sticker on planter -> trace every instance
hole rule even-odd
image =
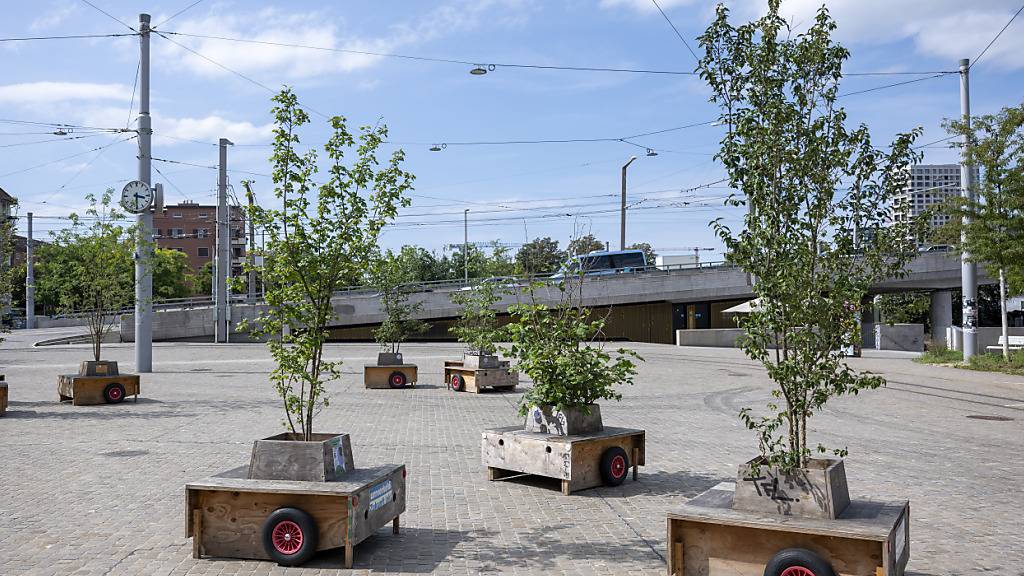
[[[386,504],[392,500],[392,484],[391,480],[387,480],[371,488],[370,493],[370,498],[369,511],[375,511],[383,508]]]
[[[336,440],[333,444],[333,455],[336,475],[340,475],[346,473],[345,460],[343,453],[343,448],[340,441]]]

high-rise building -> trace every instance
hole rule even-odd
[[[919,217],[927,210],[943,203],[949,198],[961,195],[962,190],[961,177],[961,169],[959,164],[919,164],[910,167],[911,177],[906,189],[898,198],[903,205],[894,214],[895,221],[904,221],[909,217]],[[945,214],[933,213],[929,218],[930,227],[938,227],[948,222],[950,217]]]
[[[159,248],[176,250],[185,253],[193,270],[198,274],[207,262],[213,262],[216,255],[216,206],[199,204],[187,201],[166,207],[163,213],[154,214],[153,222],[155,243]],[[236,206],[230,206],[230,237],[232,276],[242,275],[242,267],[246,254],[246,230],[244,209]]]

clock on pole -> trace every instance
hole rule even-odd
[[[136,180],[128,183],[123,187],[120,204],[126,211],[137,214],[144,212],[151,207],[154,199],[154,193],[152,188],[144,182]]]

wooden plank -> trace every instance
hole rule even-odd
[[[8,404],[8,386],[6,382],[0,381],[0,416],[3,416],[5,414]]]
[[[899,518],[908,507],[909,501],[886,502],[861,500],[853,501],[836,520],[766,514],[732,509],[730,484],[724,483],[690,500],[679,509],[668,513],[668,517],[696,522],[812,534],[845,538],[854,538],[885,542]]]
[[[574,441],[571,445],[571,459],[570,482],[572,491],[580,490],[604,485],[604,481],[601,475],[600,466],[601,457],[605,451],[613,447],[621,447],[629,457],[635,450],[642,452],[644,432],[640,431],[629,435],[616,435],[605,438],[588,438],[584,440]]]
[[[380,476],[373,482],[353,493],[350,510],[351,518],[349,524],[348,539],[355,545],[360,543],[406,511],[406,490],[404,474],[404,467],[398,467],[389,474]]]
[[[194,508],[190,516],[192,519],[192,531],[189,535],[193,537],[192,550],[193,558],[198,559],[202,557],[202,551],[201,544],[203,535],[202,530],[202,508]]]
[[[364,386],[368,389],[391,389],[389,381],[389,377],[392,372],[397,371],[404,373],[406,375],[408,387],[414,387],[417,381],[418,373],[418,369],[416,365],[412,364],[402,364],[400,365],[389,365],[385,366],[371,365],[364,365]]]
[[[242,466],[223,473],[186,484],[187,489],[211,491],[263,492],[272,492],[314,495],[351,495],[377,482],[381,478],[397,472],[402,473],[403,465],[386,465],[376,467],[358,468],[349,472],[340,480],[332,482],[303,482],[299,481],[247,479],[248,466]]]
[[[881,542],[856,538],[845,538],[718,524],[712,524],[683,520],[669,520],[677,523],[678,546],[672,546],[672,552],[686,554],[681,559],[683,576],[702,576],[710,574],[725,574],[743,576],[762,576],[766,563],[778,552],[787,548],[805,548],[818,554],[830,563],[838,576],[874,576],[881,563]],[[670,565],[678,567],[679,561],[673,558]]]
[[[283,507],[292,507],[300,509],[311,515],[316,522],[319,530],[318,550],[337,548],[344,544],[347,529],[348,497],[336,495],[301,495],[295,494],[210,491],[200,490],[198,494],[198,509],[202,512],[192,523],[201,522],[200,528],[193,537],[203,554],[223,557],[269,559],[262,545],[262,529],[264,521],[273,511]]]

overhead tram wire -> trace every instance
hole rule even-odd
[[[162,21],[158,24],[151,27],[151,29],[161,26],[172,20],[187,11],[193,8],[205,0],[196,0],[180,10]]]
[[[856,95],[863,94],[886,89],[905,85],[929,80],[947,76],[953,74],[957,74],[957,72],[941,72],[933,75],[885,85],[878,86],[866,89],[839,94],[836,98],[841,98]]]
[[[991,47],[1001,36],[1006,30],[1021,13],[1024,9],[1024,4],[1013,15],[1010,19],[988,44],[978,55],[975,59],[971,61],[969,67],[973,67],[987,52]]]
[[[88,34],[66,35],[45,36],[23,37],[12,37],[0,38],[0,42],[19,42],[30,41],[53,40],[86,39],[113,38],[138,35],[134,33],[111,33],[109,34]]]
[[[685,38],[681,33],[656,0],[651,0],[663,17],[697,62],[699,63],[700,59]]]
[[[70,155],[46,162],[10,172],[2,174],[0,174],[0,177],[6,177],[26,172],[67,160],[73,158],[101,150],[114,145],[136,138],[136,134],[132,136],[88,150]]]
[[[81,175],[84,171],[103,155],[109,148],[116,144],[127,141],[123,139],[111,142],[97,149],[97,154],[87,162],[80,167],[71,177],[42,201],[44,205],[57,194],[65,190],[65,188]]]
[[[80,0],[84,3],[111,19],[117,22],[131,30],[136,33],[139,32],[133,27],[121,20],[94,4],[89,0]]]

